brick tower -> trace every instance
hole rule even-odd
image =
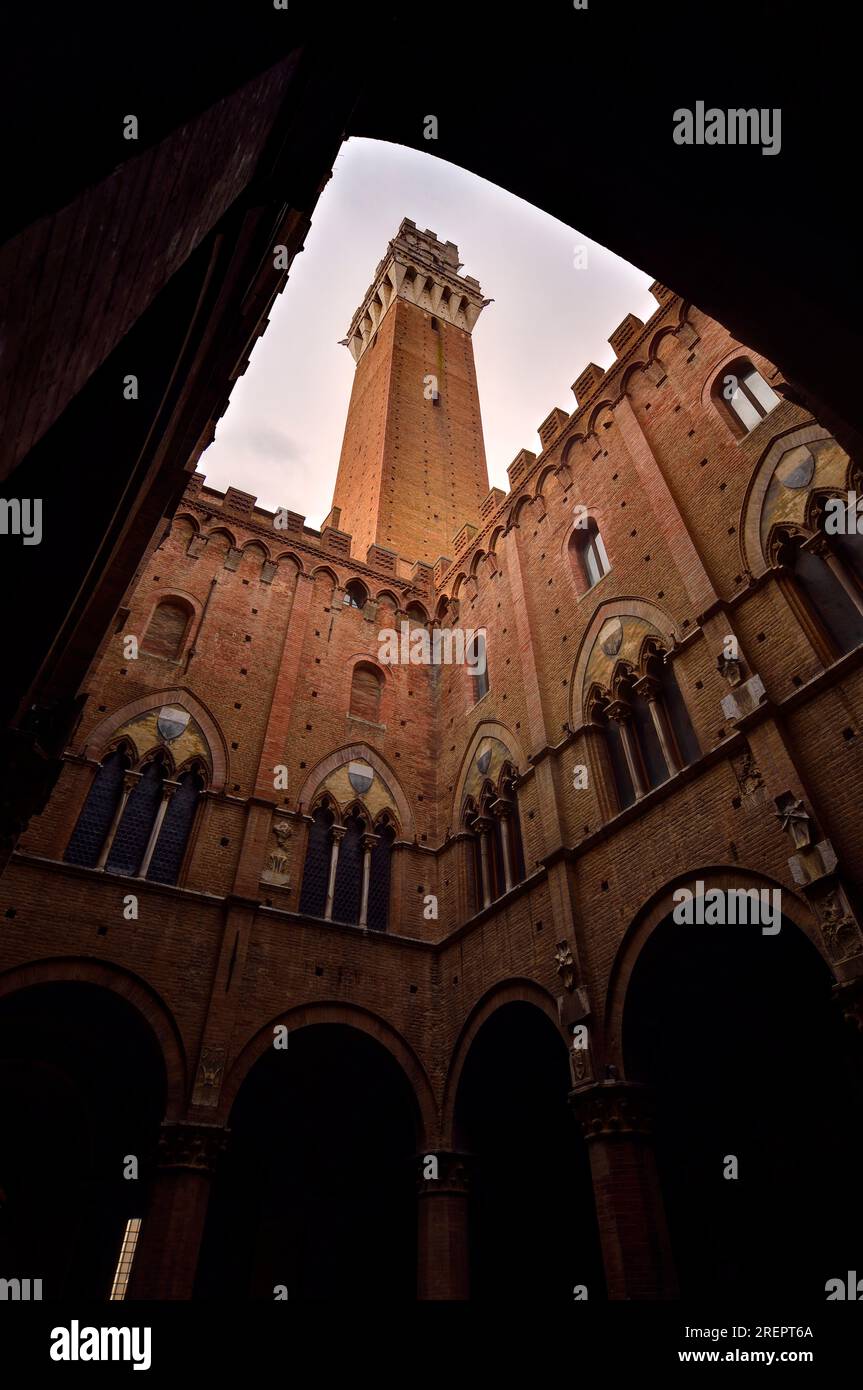
[[[454,535],[467,522],[475,524],[489,488],[471,334],[485,302],[476,278],[460,276],[457,246],[404,219],[381,262],[344,340],[357,364],[332,505],[341,512],[336,525],[353,536],[353,554],[364,561],[372,544],[430,564],[450,553]]]

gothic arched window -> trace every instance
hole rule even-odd
[[[484,905],[483,882],[480,837],[477,824],[478,818],[478,810],[472,799],[467,800],[463,814],[463,825],[469,836],[469,845],[467,869],[470,884],[468,910],[479,912]]]
[[[334,820],[333,813],[323,804],[313,814],[306,849],[299,907],[300,913],[323,919],[326,905],[332,843],[331,830]]]
[[[360,919],[364,854],[363,837],[367,829],[366,824],[359,815],[355,814],[348,817],[343,835],[338,846],[338,854],[332,914],[332,920],[343,923],[358,923]]]
[[[575,572],[579,589],[591,588],[611,569],[603,540],[595,521],[589,517],[585,526],[574,529],[569,541],[570,562]]]
[[[348,606],[356,609],[363,609],[368,599],[368,594],[366,589],[360,580],[352,580],[346,586],[343,599],[344,606]]]
[[[465,804],[462,823],[470,836],[469,866],[474,910],[478,911],[508,892],[524,878],[525,870],[516,792],[516,773],[510,764],[505,764],[499,777],[497,790],[489,781],[483,786],[479,807],[470,798]]]
[[[667,780],[700,756],[700,750],[673,671],[659,647],[653,647],[642,662],[643,675],[628,668],[615,681],[616,699],[606,692],[595,695],[593,702],[593,723],[602,730],[617,794],[620,811]]]
[[[171,598],[160,601],[153,613],[141,644],[142,651],[168,659],[177,659],[182,651],[193,614],[192,607],[181,599]]]
[[[131,759],[128,749],[120,746],[106,757],[99,768],[75,827],[64,856],[66,862],[92,868],[97,864],[123,794],[124,776],[129,767]]]
[[[781,533],[774,551],[782,569],[780,582],[786,595],[824,664],[828,664],[863,643],[863,594],[855,574],[844,562],[843,552],[836,554],[822,536],[807,538],[798,534]]]
[[[199,798],[204,788],[204,779],[198,768],[190,768],[179,776],[177,786],[169,800],[146,874],[149,880],[170,884],[177,884]]]
[[[750,432],[780,403],[780,398],[748,359],[740,359],[721,370],[714,383],[712,391],[713,401],[738,437]]]
[[[350,702],[350,712],[353,716],[372,722],[379,722],[383,679],[379,671],[370,663],[358,662],[353,669]]]
[[[164,765],[158,757],[145,764],[129,795],[109,851],[105,867],[108,872],[134,877],[140,873],[149,844],[154,825],[163,797]]]
[[[395,839],[395,830],[387,821],[374,827],[378,842],[372,847],[370,858],[366,925],[373,930],[386,930],[388,925],[391,871],[391,858],[392,846]]]

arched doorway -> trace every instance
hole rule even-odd
[[[459,1082],[455,1110],[456,1145],[470,1154],[470,1283],[472,1300],[561,1299],[572,1302],[574,1286],[585,1285],[589,1299],[604,1298],[605,1291],[587,1152],[566,1099],[571,1085],[566,1045],[550,1019],[532,1003],[513,1001],[500,1006],[481,1027],[470,1047]]]
[[[832,973],[804,933],[785,917],[778,935],[764,935],[757,926],[682,926],[668,917],[655,928],[634,964],[623,1015],[623,1049],[628,1078],[648,1083],[655,1093],[657,1160],[682,1297],[823,1298],[826,1280],[858,1267],[863,1229],[857,1201],[850,1201],[863,1152],[860,1103],[850,1083],[841,1018],[831,1001]],[[723,1176],[733,1171],[730,1159],[737,1158],[737,1178]]]
[[[408,1079],[387,1049],[362,1031],[331,1022],[291,1030],[287,1049],[270,1048],[253,1066],[239,1092],[230,1116],[231,1139],[214,1181],[195,1297],[273,1300],[276,1286],[284,1286],[289,1300],[392,1301],[416,1298],[416,1179],[417,1107]]]
[[[41,1278],[43,1299],[86,1298],[104,1300],[110,1296],[127,1221],[143,1214],[147,1163],[154,1150],[165,1105],[165,1068],[159,1044],[146,1021],[124,999],[105,988],[82,982],[56,982],[27,987],[0,1000],[0,1265],[4,1277]],[[139,1178],[130,1178],[129,1156],[137,1157]]]

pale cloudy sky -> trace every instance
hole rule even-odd
[[[472,174],[425,153],[373,140],[352,139],[344,145],[318,204],[304,252],[295,258],[285,291],[275,303],[268,328],[255,347],[245,376],[238,381],[214,441],[197,464],[210,486],[223,490],[231,484],[255,495],[265,508],[288,507],[317,528],[330,509],[354,370],[353,358],[339,343],[403,217],[458,245],[464,274],[475,276],[492,302],[483,312],[473,334],[490,484],[508,490],[506,468],[522,447],[539,453],[537,428],[554,406],[574,410],[571,385],[590,360],[607,367],[615,358],[606,340],[629,311],[646,320],[658,305],[646,290],[653,278],[540,210]],[[587,246],[587,269],[574,268],[576,246]]]

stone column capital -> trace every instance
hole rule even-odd
[[[340,842],[346,833],[348,827],[336,824],[335,824],[331,828],[331,834],[333,839],[336,843]]]
[[[642,696],[646,701],[651,702],[655,701],[659,696],[661,692],[661,687],[660,683],[656,677],[648,674],[643,676],[636,681],[632,688],[635,694]]]
[[[651,1135],[653,1126],[653,1105],[651,1089],[638,1083],[607,1079],[589,1087],[571,1091],[568,1098],[587,1142],[598,1139],[644,1137]]]
[[[227,1143],[229,1132],[225,1127],[198,1123],[172,1122],[161,1125],[155,1166],[160,1170],[183,1169],[211,1174]]]
[[[617,723],[624,723],[630,720],[632,713],[631,707],[625,700],[617,699],[610,702],[605,706],[604,713]]]
[[[466,1196],[469,1192],[471,1172],[474,1162],[474,1156],[465,1152],[432,1149],[417,1155],[415,1160],[417,1167],[417,1196],[448,1195]],[[432,1165],[432,1159],[436,1165],[437,1177],[425,1175],[427,1171]]]

